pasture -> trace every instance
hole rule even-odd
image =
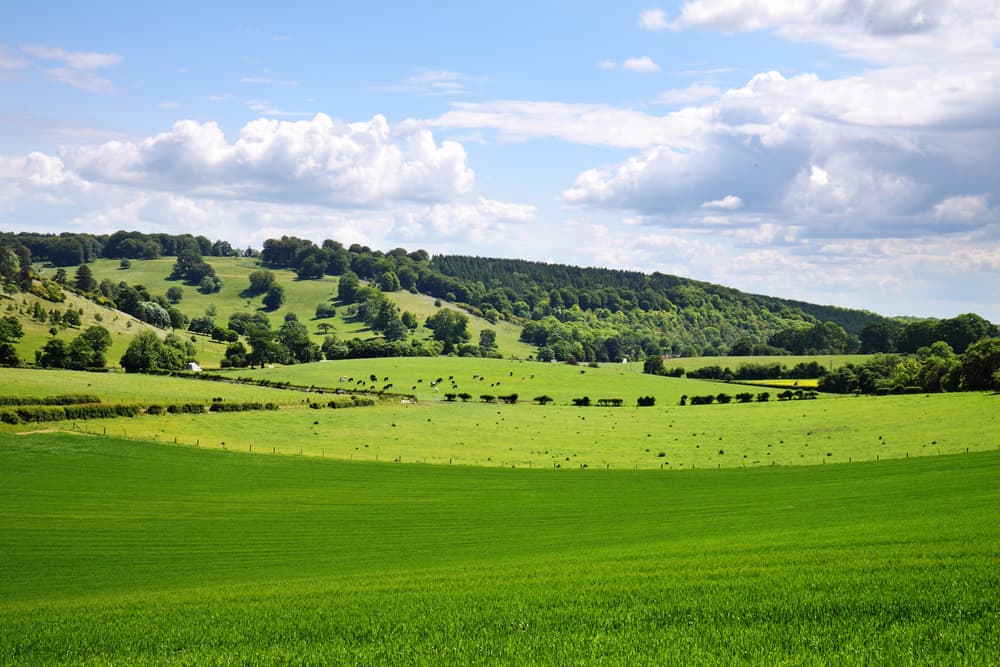
[[[0,572],[0,664],[179,664],[186,665],[263,664],[996,664],[1000,659],[999,453],[989,452],[865,464],[674,472],[520,470],[341,462],[297,457],[252,456],[67,434],[0,435],[0,534],[4,534]]]
[[[328,389],[322,393],[273,389],[192,379],[20,370],[11,371],[0,384],[0,394],[52,395],[66,392],[95,393],[106,401],[147,404],[199,400],[208,405],[212,398],[279,403],[278,412],[157,415],[46,424],[46,428],[72,429],[152,441],[241,451],[368,461],[530,468],[650,469],[731,468],[849,463],[1000,449],[996,394],[976,393],[866,397],[821,396],[818,400],[775,401],[761,402],[678,406],[681,395],[758,392],[767,388],[626,373],[615,364],[596,369],[510,360],[405,358],[329,362],[232,374],[321,388],[372,388],[393,384],[392,391],[407,392],[416,385],[417,401],[404,403],[397,395],[371,408],[331,409],[325,406],[333,397]],[[574,407],[570,399],[586,395],[592,399],[623,398],[623,407]],[[519,404],[484,403],[481,394],[501,395],[518,392]],[[466,391],[473,397],[469,402],[443,400],[452,391]],[[653,407],[636,408],[636,399],[647,394],[658,399]],[[531,399],[542,394],[553,396],[554,404],[537,406]],[[8,433],[33,429],[23,425],[0,425]],[[428,386],[440,376],[444,389],[436,393]],[[460,389],[452,390],[449,375]]]

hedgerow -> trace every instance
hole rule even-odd
[[[25,396],[0,396],[0,406],[46,405],[50,406],[95,403],[100,403],[101,399],[97,396],[92,394],[66,394],[60,395],[39,397]]]

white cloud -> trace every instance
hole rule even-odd
[[[432,241],[453,251],[466,243],[485,244],[518,237],[515,231],[536,220],[535,206],[497,200],[474,191],[474,174],[467,164],[464,149],[454,141],[437,142],[429,130],[411,122],[393,127],[380,115],[361,123],[338,123],[321,114],[309,121],[289,122],[261,119],[247,124],[236,139],[229,141],[215,123],[177,122],[171,130],[142,140],[115,140],[96,145],[62,148],[58,156],[35,152],[23,157],[0,157],[0,228],[65,231],[67,227],[101,234],[123,228],[150,231],[190,231],[258,247],[264,239],[285,234],[321,240],[329,237],[387,247],[406,239],[422,246]]]
[[[967,222],[983,219],[990,213],[988,195],[957,195],[943,200],[935,205],[932,210],[935,218],[940,221]]]
[[[556,138],[573,143],[628,148],[643,148],[664,144],[687,148],[692,148],[702,144],[703,137],[710,128],[716,111],[709,109],[686,109],[661,116],[654,116],[641,111],[619,108],[608,105],[505,100],[485,103],[457,102],[452,104],[452,110],[437,118],[426,121],[427,126],[454,129],[494,129],[504,141],[523,141],[543,137]]]
[[[828,0],[818,3],[774,2],[770,0],[733,0],[723,3],[706,0],[696,0],[685,3],[677,20],[669,25],[673,30],[691,27],[733,32],[773,29],[787,39],[827,44],[848,55],[877,63],[919,62],[930,65],[958,57],[988,57],[995,48],[995,41],[1000,32],[1000,20],[995,3],[989,0],[886,0],[882,2],[858,2],[854,0]]]
[[[671,105],[680,104],[688,104],[701,101],[718,96],[722,92],[719,88],[715,86],[704,84],[693,84],[687,88],[670,90],[663,92],[656,100],[657,104]]]
[[[651,9],[642,11],[639,18],[639,25],[642,29],[650,31],[656,31],[668,29],[671,25],[667,22],[665,12],[661,9]]]
[[[63,149],[61,157],[71,169],[87,180],[224,198],[290,202],[308,202],[331,206],[385,206],[394,201],[425,201],[448,200],[471,191],[475,179],[461,145],[453,141],[435,142],[430,130],[404,126],[393,127],[380,115],[364,123],[341,124],[320,113],[310,120],[293,122],[262,119],[245,124],[236,140],[230,143],[216,124],[186,120],[175,123],[171,130],[137,142],[114,141],[99,145]]]
[[[660,71],[659,65],[653,61],[650,57],[646,56],[636,57],[626,59],[622,65],[623,70],[639,73],[650,73]]]
[[[21,51],[40,60],[59,62],[60,66],[44,68],[45,73],[51,80],[67,84],[80,89],[100,93],[110,93],[114,91],[114,86],[110,80],[99,75],[94,71],[119,64],[122,60],[120,55],[108,53],[84,52],[68,51],[60,48],[37,45],[21,45]]]
[[[118,54],[89,52],[72,52],[60,48],[37,45],[23,45],[19,48],[24,52],[37,58],[45,60],[54,60],[64,63],[66,67],[78,70],[100,69],[119,64],[122,59]]]
[[[422,69],[409,77],[401,84],[377,86],[373,86],[372,90],[387,92],[411,92],[428,96],[457,95],[467,93],[466,84],[471,81],[470,77],[458,72],[450,70],[440,70]]]
[[[603,70],[610,71],[617,70],[618,66],[616,62],[609,60],[604,60],[598,64],[598,67]]]
[[[740,197],[733,195],[727,195],[721,199],[705,202],[701,204],[701,208],[716,208],[728,210],[735,210],[740,208],[743,206],[743,202]]]

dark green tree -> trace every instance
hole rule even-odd
[[[93,275],[93,273],[89,266],[85,264],[81,264],[75,273],[74,285],[80,290],[86,292],[92,292],[97,288],[98,284]]]
[[[56,338],[47,341],[43,347],[35,352],[36,364],[44,368],[65,368],[68,355],[66,343],[61,339]]]
[[[246,296],[252,296],[266,293],[276,281],[276,276],[272,271],[266,270],[255,270],[249,274],[249,286],[246,291]]]
[[[491,329],[481,329],[479,337],[479,348],[482,356],[488,356],[496,351],[496,331]]]
[[[443,308],[426,319],[425,326],[433,332],[433,337],[443,343],[443,352],[447,354],[453,352],[457,344],[468,341],[470,337],[467,327],[469,320],[466,315],[450,308]]]
[[[268,290],[263,299],[263,303],[266,308],[270,310],[275,310],[279,308],[283,305],[285,298],[284,290],[279,284],[273,284]]]
[[[0,321],[0,366],[20,366],[20,360],[15,348],[14,344],[24,336],[23,328],[19,320],[13,316],[4,316]]]
[[[66,367],[79,370],[97,368],[103,368],[107,365],[105,354],[112,344],[112,338],[108,330],[101,326],[96,325],[87,328],[70,342],[67,351]]]
[[[965,389],[974,390],[1000,389],[1000,385],[996,385],[996,374],[1000,367],[1000,337],[983,338],[971,345],[962,356],[963,384]]]
[[[319,360],[322,356],[319,346],[310,340],[308,330],[297,318],[294,313],[289,313],[286,317],[284,322],[277,332],[276,337],[278,342],[287,350],[289,357],[288,361],[300,363],[307,363]]]
[[[120,360],[120,364],[126,372],[135,373],[180,370],[184,369],[187,361],[184,351],[177,347],[165,344],[156,334],[150,331],[144,331],[136,335],[130,343],[125,353]]]

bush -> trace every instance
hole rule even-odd
[[[186,403],[184,404],[172,404],[167,407],[167,412],[173,414],[202,414],[205,410],[204,405],[197,403]]]
[[[534,398],[533,400],[540,405],[545,405],[549,403],[553,402],[553,398],[547,395],[543,395]]]
[[[336,314],[336,310],[333,304],[325,302],[316,305],[315,316],[318,319],[324,319],[334,317]]]
[[[572,401],[574,406],[581,407],[585,407],[590,405],[590,401],[589,397],[585,396],[581,398],[573,398]]]
[[[638,407],[650,407],[655,406],[656,397],[650,396],[643,396],[638,398],[637,403]]]

